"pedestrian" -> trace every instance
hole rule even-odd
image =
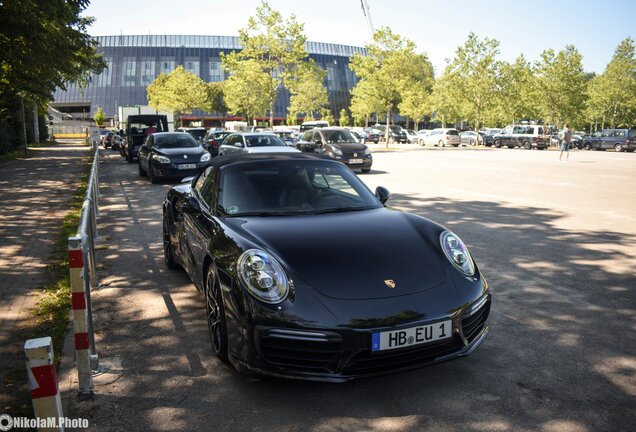
[[[571,144],[572,132],[569,127],[568,123],[565,123],[562,135],[559,160],[562,158],[563,152],[566,152],[566,160],[569,161],[569,149]]]

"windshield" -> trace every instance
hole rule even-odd
[[[343,165],[329,161],[302,160],[262,161],[227,166],[221,169],[219,201],[220,210],[228,216],[244,216],[255,215],[259,216],[313,214],[348,211],[356,211],[382,207],[377,199],[349,168]]]
[[[403,129],[402,128],[401,126],[393,125],[394,126],[390,126],[391,131],[393,131],[395,133],[401,133]]]
[[[358,142],[358,140],[352,135],[350,131],[346,130],[323,130],[322,133],[326,143],[332,144],[335,143],[347,143]]]
[[[186,132],[188,133],[196,139],[199,140],[204,138],[206,134],[206,133],[205,129],[195,129],[191,130],[187,130]]]
[[[197,147],[200,145],[189,134],[181,133],[176,133],[172,134],[166,135],[161,135],[157,134],[154,138],[154,146],[157,148],[186,148]]]
[[[267,135],[249,136],[245,136],[245,140],[247,144],[247,147],[255,147],[278,146],[286,146],[276,135]]]

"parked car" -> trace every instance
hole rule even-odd
[[[582,138],[583,148],[587,150],[602,150],[613,149],[618,152],[628,151],[629,152],[636,150],[636,144],[635,131],[631,129],[604,129],[591,135],[587,135]]]
[[[122,146],[123,138],[119,134],[115,133],[112,138],[111,141],[111,147],[114,151],[115,150],[119,151],[121,146]]]
[[[116,135],[114,131],[109,131],[103,136],[102,143],[104,148],[106,149],[112,147],[113,141],[113,137]]]
[[[219,155],[244,154],[252,153],[295,152],[300,152],[298,149],[288,146],[278,137],[271,132],[261,132],[259,133],[234,133],[226,137],[219,148]]]
[[[453,128],[438,128],[430,131],[427,135],[422,135],[420,145],[428,145],[441,146],[443,147],[447,145],[457,147],[461,144],[461,140],[459,134],[457,130]]]
[[[427,129],[421,129],[423,130],[418,130],[416,136],[417,134],[417,143],[424,147],[425,144],[424,137],[430,134],[431,130]]]
[[[289,146],[294,146],[297,140],[297,137],[294,131],[290,130],[278,129],[276,129],[272,131],[272,133],[279,137],[283,142]]]
[[[480,135],[482,136],[484,143],[484,145],[489,147],[493,145],[494,143],[494,137],[496,134],[501,132],[501,129],[497,128],[484,128],[480,130]]]
[[[180,132],[165,132],[161,133],[154,133],[148,136],[144,144],[138,150],[138,162],[139,176],[143,177],[147,176],[152,183],[156,183],[161,178],[183,178],[197,174],[208,165],[211,158],[210,154],[191,135]]]
[[[397,125],[389,125],[389,143],[408,143],[408,137],[406,132],[401,126]],[[379,133],[379,140],[383,142],[386,138],[386,132],[387,128],[386,125],[379,125],[375,127]]]
[[[483,137],[479,134],[473,131],[465,131],[460,133],[460,136],[461,144],[474,146],[475,145],[479,145],[483,144]]]
[[[364,144],[354,137],[348,129],[339,127],[330,127],[326,128],[317,128],[311,131],[305,132],[297,143],[297,147],[305,152],[317,153],[342,162],[353,169],[359,169],[364,173],[370,172],[372,166],[373,160],[370,149]]]
[[[167,115],[147,114],[141,115],[129,115],[127,121],[126,136],[123,143],[124,145],[125,156],[128,162],[132,163],[136,157],[139,149],[149,135],[156,132],[168,132],[168,128]]]
[[[226,131],[210,130],[204,138],[203,143],[204,148],[210,153],[212,157],[218,156],[220,146],[225,138],[233,132]]]
[[[366,143],[368,139],[368,134],[363,127],[350,127],[349,130],[356,133],[363,141],[363,143]]]
[[[407,135],[407,140],[408,142],[413,144],[417,143],[417,133],[412,129],[404,129]]]
[[[189,134],[197,141],[203,144],[204,143],[204,139],[207,134],[207,130],[205,128],[201,127],[181,127],[175,130],[178,132],[184,132]]]
[[[371,127],[363,129],[367,134],[367,138],[365,139],[365,143],[368,142],[372,142],[376,144],[380,141],[380,132],[378,129]]]
[[[300,129],[300,133],[316,128],[329,127],[329,123],[326,121],[305,121],[301,124]]]
[[[486,339],[492,294],[486,281],[462,240],[455,233],[421,216],[383,207],[390,195],[386,189],[378,186],[374,195],[351,170],[339,162],[305,154],[250,155],[218,157],[197,178],[170,189],[163,203],[163,235],[164,261],[168,268],[184,268],[203,298],[212,352],[222,361],[245,373],[303,380],[338,382],[411,369],[469,355]]]
[[[544,126],[540,125],[509,125],[493,137],[493,145],[497,148],[504,146],[509,148],[520,147],[526,149],[537,149],[542,150],[548,147],[550,143],[550,136]]]

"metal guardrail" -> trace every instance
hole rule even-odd
[[[76,359],[78,372],[80,396],[85,395],[92,396],[93,389],[92,380],[92,372],[99,371],[99,360],[95,345],[91,301],[91,290],[97,285],[95,255],[95,239],[97,235],[97,225],[99,189],[99,149],[98,144],[95,140],[92,144],[94,155],[87,188],[80,215],[80,220],[76,234],[68,238],[69,261],[75,341]]]

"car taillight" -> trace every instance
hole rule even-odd
[[[210,140],[209,139],[208,144],[211,146],[216,148],[220,146],[219,145],[217,141],[213,139],[214,140]]]
[[[445,138],[447,140],[451,139],[450,138],[449,135],[446,135]]]
[[[533,137],[533,138],[535,142],[539,142],[539,137]]]

